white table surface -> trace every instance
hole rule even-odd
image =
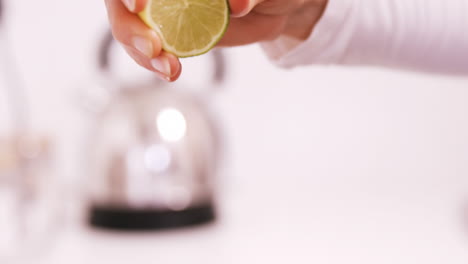
[[[280,185],[273,182],[262,195],[247,189],[235,199],[226,199],[221,208],[220,218],[215,224],[183,230],[147,233],[122,233],[91,229],[80,225],[72,225],[61,235],[53,249],[40,258],[40,264],[123,263],[251,263],[354,263],[358,264],[385,263],[465,264],[468,260],[468,237],[467,222],[462,221],[461,198],[450,192],[431,195],[424,192],[400,192],[398,196],[387,192],[358,194],[338,188],[333,192],[297,183]]]

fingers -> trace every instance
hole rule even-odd
[[[314,12],[302,12],[306,3],[312,3],[313,8],[317,8],[315,2],[311,0],[230,0],[230,5],[232,17],[227,31],[225,35],[218,45],[221,46],[232,46],[243,45],[262,41],[273,40],[283,33],[287,27],[290,36],[302,38],[308,36],[315,22],[313,18],[316,16]],[[302,15],[297,18],[296,13],[303,13],[307,16]]]
[[[106,0],[106,5],[108,10],[109,18],[114,38],[122,44],[129,55],[139,64],[147,69],[156,73],[161,78],[168,81],[173,81],[177,79],[181,71],[181,65],[177,57],[162,50],[161,42],[156,33],[145,25],[138,16],[129,11],[130,8],[133,12],[138,12],[142,10],[148,0]]]
[[[301,7],[307,0],[230,0],[230,4],[231,14],[234,17],[241,17],[245,16],[251,12],[254,11],[261,14],[268,15],[285,15]]]
[[[231,19],[229,26],[224,36],[218,44],[218,46],[233,46],[244,45],[261,41],[271,40],[278,37],[286,26],[287,16],[276,16],[264,15],[256,13],[250,13],[244,17]]]
[[[245,16],[249,13],[250,13],[253,8],[257,5],[266,0],[229,0],[231,15],[234,17],[241,17]]]
[[[143,55],[136,49],[130,46],[124,46],[127,53],[141,66],[153,72],[160,78],[170,82],[177,80],[181,73],[182,67],[180,63],[178,58],[174,55],[164,51],[162,51],[160,55],[152,59],[149,59]]]
[[[254,11],[262,14],[269,15],[285,15],[295,11],[299,9],[303,6],[306,1],[307,0],[269,0],[264,2],[260,3],[256,6],[255,5]]]
[[[118,41],[127,46],[132,46],[149,58],[157,56],[161,51],[161,43],[155,32],[147,27],[137,16],[129,12],[120,0],[105,0],[108,4],[109,19],[112,27],[112,31],[114,36]]]
[[[130,12],[134,13],[138,13],[142,11],[145,7],[147,3],[148,0],[121,0],[122,2],[127,8]]]

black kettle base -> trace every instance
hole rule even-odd
[[[198,225],[210,222],[215,219],[215,213],[214,206],[211,204],[195,207],[191,207],[184,210],[178,211],[147,209],[140,210],[124,208],[98,207],[99,206],[91,207],[88,220],[90,225],[94,227],[119,230],[137,230],[150,230],[171,229]]]

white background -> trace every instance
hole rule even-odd
[[[33,263],[128,263],[138,261],[157,263],[355,263],[363,264],[386,263],[468,264],[468,220],[463,218],[463,208],[468,202],[468,79],[378,70],[312,66],[288,71],[279,69],[270,64],[257,46],[228,49],[228,78],[224,88],[206,99],[217,111],[225,133],[228,153],[220,202],[221,220],[215,225],[196,230],[138,235],[98,232],[68,224],[55,247]],[[107,27],[103,1],[95,0],[66,1],[60,0],[10,0],[7,26],[28,92],[28,98],[34,113],[34,127],[38,132],[55,134],[60,175],[69,182],[79,182],[82,176],[76,165],[79,158],[77,151],[84,119],[76,101],[76,92],[93,86],[96,74],[94,67],[96,45]],[[193,86],[192,80],[202,80],[208,71],[192,66],[203,62],[207,57],[187,60],[185,76],[177,85]],[[6,130],[4,101],[0,105],[3,120],[0,129]]]

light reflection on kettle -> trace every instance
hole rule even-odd
[[[220,155],[219,134],[207,105],[202,99],[194,94],[157,80],[127,85],[117,84],[107,79],[109,96],[104,100],[105,104],[95,114],[95,121],[90,133],[86,155],[87,161],[89,221],[92,226],[119,229],[137,229],[141,230],[179,227],[209,222],[215,219],[215,182]],[[110,76],[109,57],[112,39],[107,37],[102,46],[100,63],[104,75]],[[219,51],[212,51],[215,61],[213,86],[218,85],[223,78],[224,66],[222,55]]]
[[[159,112],[157,116],[156,121],[158,131],[163,139],[167,141],[179,141],[185,136],[186,132],[186,120],[182,113],[176,109],[168,108],[169,109],[164,109]]]

